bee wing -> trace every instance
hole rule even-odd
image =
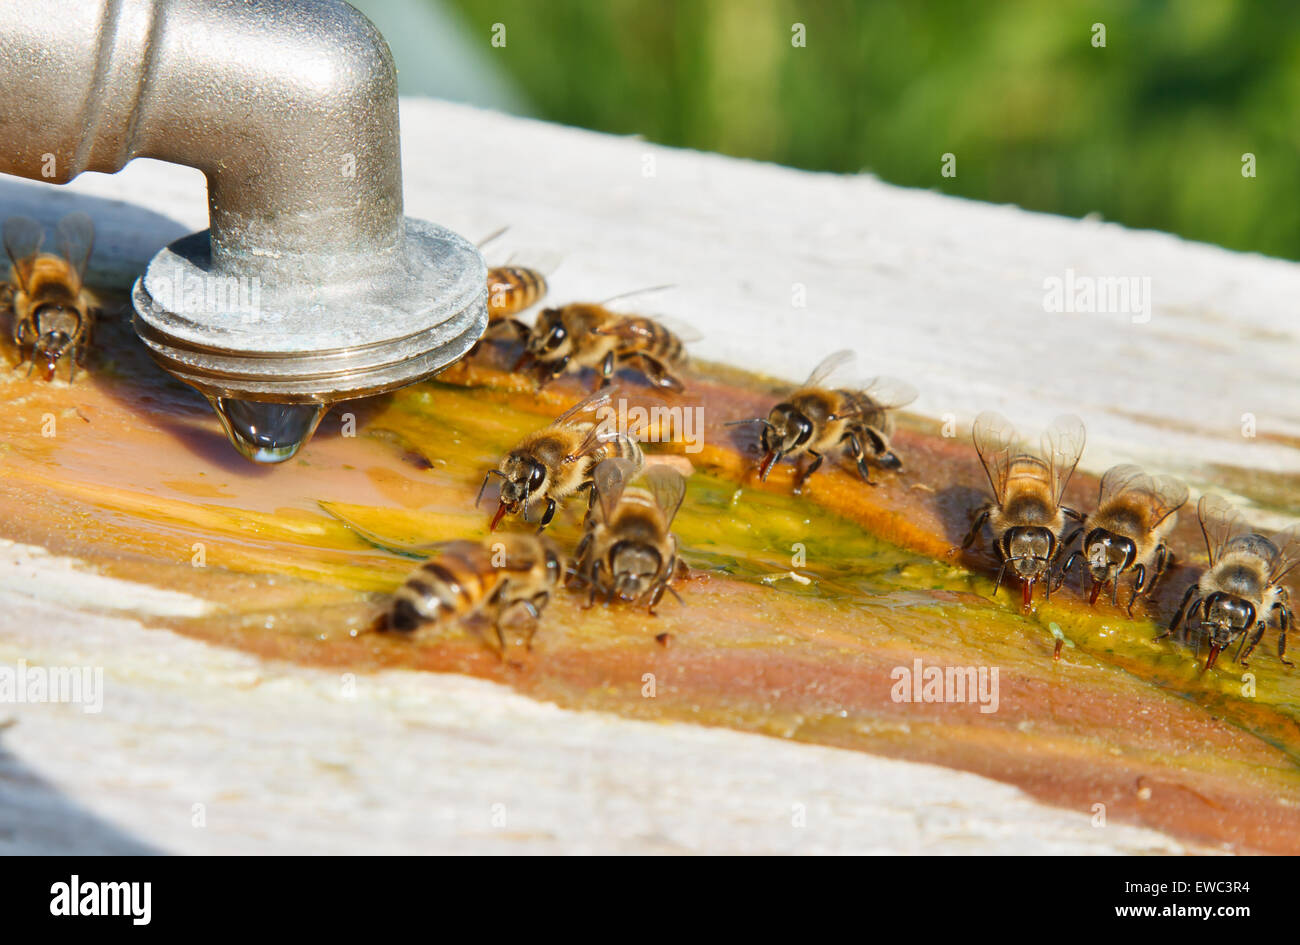
[[[835,352],[828,356],[814,368],[803,386],[808,387],[823,387],[831,376],[847,365],[855,361],[856,355],[854,351],[847,349],[843,349]]]
[[[1188,487],[1176,478],[1168,476],[1151,477],[1135,464],[1122,464],[1111,468],[1102,476],[1099,492],[1099,507],[1123,494],[1130,493],[1141,496],[1147,502],[1152,514],[1152,527],[1158,525],[1185,504],[1188,498]]]
[[[645,323],[637,318],[627,317],[628,313],[613,312],[613,314],[623,316],[614,320],[602,327],[593,330],[592,334],[615,336],[631,339],[649,337],[650,333]],[[679,320],[663,316],[639,316],[647,321],[653,321],[676,336],[684,343],[691,343],[701,341],[703,336],[691,326]]]
[[[605,299],[595,304],[603,307],[608,305],[613,302],[632,298],[643,295],[676,288],[674,284],[663,284],[661,285],[651,286],[629,291]]]
[[[573,418],[587,412],[594,412],[607,405],[619,391],[616,386],[610,386],[595,391],[557,417],[549,426],[554,427],[559,427],[564,425]]]
[[[1143,469],[1135,464],[1120,464],[1111,468],[1101,477],[1099,491],[1099,506],[1104,504],[1148,479]]]
[[[918,396],[916,389],[904,381],[887,377],[879,377],[868,380],[861,388],[861,392],[869,397],[878,408],[886,410],[897,409],[912,403]]]
[[[56,241],[59,253],[69,262],[77,276],[79,290],[83,279],[93,247],[94,237],[94,227],[90,217],[84,213],[78,212],[66,216],[56,225]]]
[[[526,268],[546,279],[559,268],[564,259],[562,254],[552,251],[541,251],[526,249],[512,253],[506,261],[505,265],[520,268]]]
[[[1064,415],[1055,419],[1042,438],[1042,455],[1050,464],[1054,501],[1059,505],[1066,486],[1081,456],[1086,440],[1086,431],[1082,420],[1074,415]]]
[[[1300,524],[1296,524],[1276,533],[1271,540],[1278,549],[1278,555],[1270,571],[1270,583],[1278,583],[1293,569],[1300,563]]]
[[[1171,476],[1159,476],[1151,478],[1150,498],[1153,515],[1153,522],[1156,526],[1187,503],[1189,491],[1185,483]]]
[[[1018,437],[1012,424],[1002,415],[992,411],[986,411],[979,414],[974,421],[972,436],[975,447],[987,475],[996,500],[1000,503],[1004,502],[1007,480],[1011,462],[1018,443]]]
[[[1232,539],[1249,533],[1249,529],[1240,513],[1221,497],[1207,494],[1202,496],[1198,503],[1198,516],[1209,556],[1211,567],[1217,562],[1224,547]]]
[[[638,471],[635,462],[622,458],[607,458],[598,464],[593,473],[593,481],[598,501],[606,522],[611,518],[630,479],[634,477]]]
[[[44,240],[44,229],[38,222],[26,217],[17,216],[6,219],[3,228],[3,239],[5,250],[12,262],[21,288],[26,289],[30,274],[32,260],[39,253]]]
[[[505,234],[509,229],[509,225],[505,225],[494,231],[489,235],[480,240],[476,243],[476,247],[481,250],[485,247]]]
[[[664,511],[667,523],[671,525],[683,501],[686,490],[686,479],[677,469],[666,465],[655,465],[648,468],[644,473],[646,485],[660,507]]]

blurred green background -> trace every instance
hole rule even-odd
[[[1300,4],[1293,0],[989,0],[985,1],[859,0],[418,0],[452,15],[509,84],[514,109],[568,124],[815,170],[873,173],[889,182],[1078,217],[1092,212],[1133,227],[1160,229],[1238,249],[1300,259]],[[941,154],[956,154],[957,177],[940,176]],[[494,23],[506,24],[506,46],[492,49],[490,38]],[[1242,176],[1242,155],[1256,155],[1256,178]],[[795,22],[806,27],[806,47],[791,45]],[[1105,48],[1093,47],[1094,22],[1105,24]]]

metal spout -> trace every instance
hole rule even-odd
[[[86,170],[114,173],[137,156],[198,167],[208,178],[210,229],[177,241],[156,255],[132,290],[136,330],[160,365],[217,403],[243,402],[258,416],[257,404],[319,405],[395,389],[440,371],[467,352],[486,326],[486,269],[474,245],[442,227],[403,216],[395,70],[385,42],[370,22],[342,0],[3,0],[0,17],[0,172],[63,184]],[[281,450],[249,449],[232,434],[232,444],[257,462],[287,458]]]

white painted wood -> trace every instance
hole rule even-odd
[[[895,188],[868,177],[817,175],[578,131],[430,101],[405,101],[403,119],[407,212],[444,223],[477,240],[506,223],[512,230],[491,253],[559,252],[564,262],[551,278],[555,298],[597,298],[670,281],[680,288],[646,300],[655,310],[700,326],[697,355],[799,379],[830,349],[856,347],[866,372],[898,374],[920,389],[917,412],[966,422],[990,406],[1032,426],[1067,408],[1088,420],[1091,440],[1083,465],[1098,472],[1120,457],[1192,473],[1196,458],[1277,470],[1300,470],[1295,448],[1240,437],[1240,414],[1255,413],[1260,430],[1300,437],[1291,366],[1300,362],[1292,300],[1300,296],[1300,266],[1094,222],[1081,222]],[[486,682],[393,672],[359,679],[355,700],[343,699],[337,675],[265,664],[98,612],[37,582],[0,581],[0,661],[102,664],[108,683],[104,712],[92,718],[69,706],[0,706],[16,721],[0,738],[0,850],[153,848],[176,851],[605,851],[1178,852],[1178,845],[1146,830],[1091,827],[1087,816],[1043,807],[1012,789],[971,775],[717,730],[645,724],[536,704]],[[163,242],[206,224],[203,179],[194,171],[141,160],[116,176],[86,175],[65,189],[0,179],[0,208],[53,220],[75,206],[96,218],[98,276],[125,282]],[[1151,319],[1045,312],[1044,279],[1079,275],[1150,277],[1154,302]],[[7,546],[0,568],[65,569],[67,564]],[[206,804],[207,827],[189,826],[194,803]],[[505,804],[506,827],[490,826],[494,803]],[[806,805],[807,827],[791,826],[796,803]],[[808,306],[791,304],[802,285]]]
[[[103,668],[102,712],[87,713],[78,705],[0,704],[0,853],[64,852],[303,853],[968,853],[998,851],[1044,854],[1180,853],[1180,845],[1152,831],[1116,825],[1096,829],[1088,815],[1049,808],[1008,787],[973,775],[719,729],[646,723],[543,705],[492,683],[449,675],[388,672],[349,680],[339,674],[260,662],[252,656],[199,643],[104,613],[66,607],[46,587],[62,583],[70,563],[11,544],[0,548],[0,573],[14,571],[30,581],[0,585],[0,667],[74,665]],[[105,603],[136,589],[96,576]],[[175,596],[145,599],[144,606],[175,611]]]

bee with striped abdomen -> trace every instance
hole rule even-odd
[[[567,561],[552,540],[535,534],[501,534],[483,542],[453,541],[440,547],[436,555],[423,563],[394,595],[383,628],[408,634],[424,628],[446,630],[455,624],[484,619],[493,627],[502,659],[506,651],[505,627],[523,616],[530,624],[527,643],[530,647],[540,616],[567,571]]]
[[[480,503],[490,477],[495,476],[501,479],[498,507],[491,521],[491,530],[495,529],[506,514],[521,514],[527,522],[531,511],[541,504],[545,507],[538,530],[551,523],[559,501],[581,490],[592,488],[592,471],[601,460],[613,457],[625,458],[639,468],[643,460],[640,446],[630,434],[619,431],[613,423],[579,418],[608,404],[616,388],[606,388],[589,396],[545,427],[528,435],[506,454],[497,467],[486,474],[477,498]]]
[[[515,316],[541,301],[548,289],[545,276],[538,270],[521,266],[509,264],[488,269],[488,333],[513,332],[522,340],[528,336],[529,327]]]
[[[1188,490],[1185,484],[1169,476],[1151,477],[1134,464],[1123,464],[1108,470],[1100,480],[1098,508],[1084,520],[1082,548],[1072,551],[1061,570],[1058,586],[1077,559],[1085,559],[1092,581],[1089,602],[1094,603],[1107,582],[1112,586],[1112,603],[1118,606],[1118,587],[1121,574],[1133,573],[1133,591],[1127,607],[1129,615],[1138,596],[1148,592],[1167,568],[1171,557],[1166,540],[1177,519],[1177,511],[1187,502]]]
[[[810,457],[810,461],[796,476],[793,492],[800,495],[807,480],[821,465],[827,452],[836,448],[853,461],[863,481],[871,483],[869,464],[892,470],[900,470],[903,465],[889,443],[895,424],[891,411],[911,403],[917,394],[908,384],[887,378],[878,378],[858,385],[839,387],[826,386],[833,374],[854,360],[854,353],[845,349],[830,355],[817,366],[804,384],[771,410],[767,417],[731,422],[729,426],[753,423],[762,424],[760,443],[764,456],[758,470],[762,481],[782,458]]]
[[[14,313],[13,340],[31,363],[29,374],[41,362],[46,380],[53,380],[58,361],[69,355],[69,381],[74,381],[77,367],[81,362],[93,328],[94,300],[84,286],[83,279],[93,246],[94,230],[90,218],[82,212],[63,217],[56,229],[58,254],[41,253],[45,233],[39,223],[24,217],[12,217],[4,223],[3,242],[11,260],[12,294],[10,303]]]
[[[1250,530],[1241,515],[1219,496],[1205,495],[1198,502],[1198,514],[1209,557],[1209,568],[1189,587],[1168,629],[1158,636],[1157,640],[1178,631],[1180,627],[1209,635],[1210,649],[1205,669],[1212,668],[1219,654],[1239,637],[1246,651],[1238,657],[1243,667],[1262,638],[1272,616],[1276,613],[1279,627],[1278,658],[1287,666],[1294,665],[1285,657],[1286,637],[1292,622],[1288,589],[1280,582],[1300,561],[1300,525],[1291,526],[1269,538]],[[1254,633],[1246,643],[1246,634],[1253,629]]]
[[[682,338],[692,336],[688,329],[667,326],[663,320],[615,312],[602,303],[572,303],[562,307],[542,309],[527,337],[523,354],[515,366],[516,371],[535,364],[542,386],[564,374],[591,368],[596,370],[600,386],[609,385],[616,369],[628,367],[639,369],[654,386],[680,392],[685,388],[678,375],[690,364]]]
[[[972,439],[993,491],[993,501],[982,507],[961,547],[964,551],[972,545],[987,522],[1001,563],[994,588],[995,596],[1009,565],[1022,583],[1023,608],[1030,608],[1034,583],[1044,579],[1047,595],[1051,595],[1050,572],[1062,548],[1074,537],[1062,541],[1067,517],[1082,522],[1083,515],[1061,505],[1062,495],[1083,451],[1086,435],[1082,421],[1074,415],[1059,417],[1043,436],[1040,456],[1024,450],[1010,422],[995,412],[983,412],[975,420]]]
[[[651,465],[641,474],[642,484],[636,484],[637,466],[623,459],[606,459],[594,471],[596,501],[576,553],[576,578],[587,588],[589,606],[597,596],[634,603],[645,602],[651,615],[666,590],[676,595],[670,584],[684,567],[678,556],[678,541],[670,528],[686,492],[685,478],[677,470],[665,465]]]

